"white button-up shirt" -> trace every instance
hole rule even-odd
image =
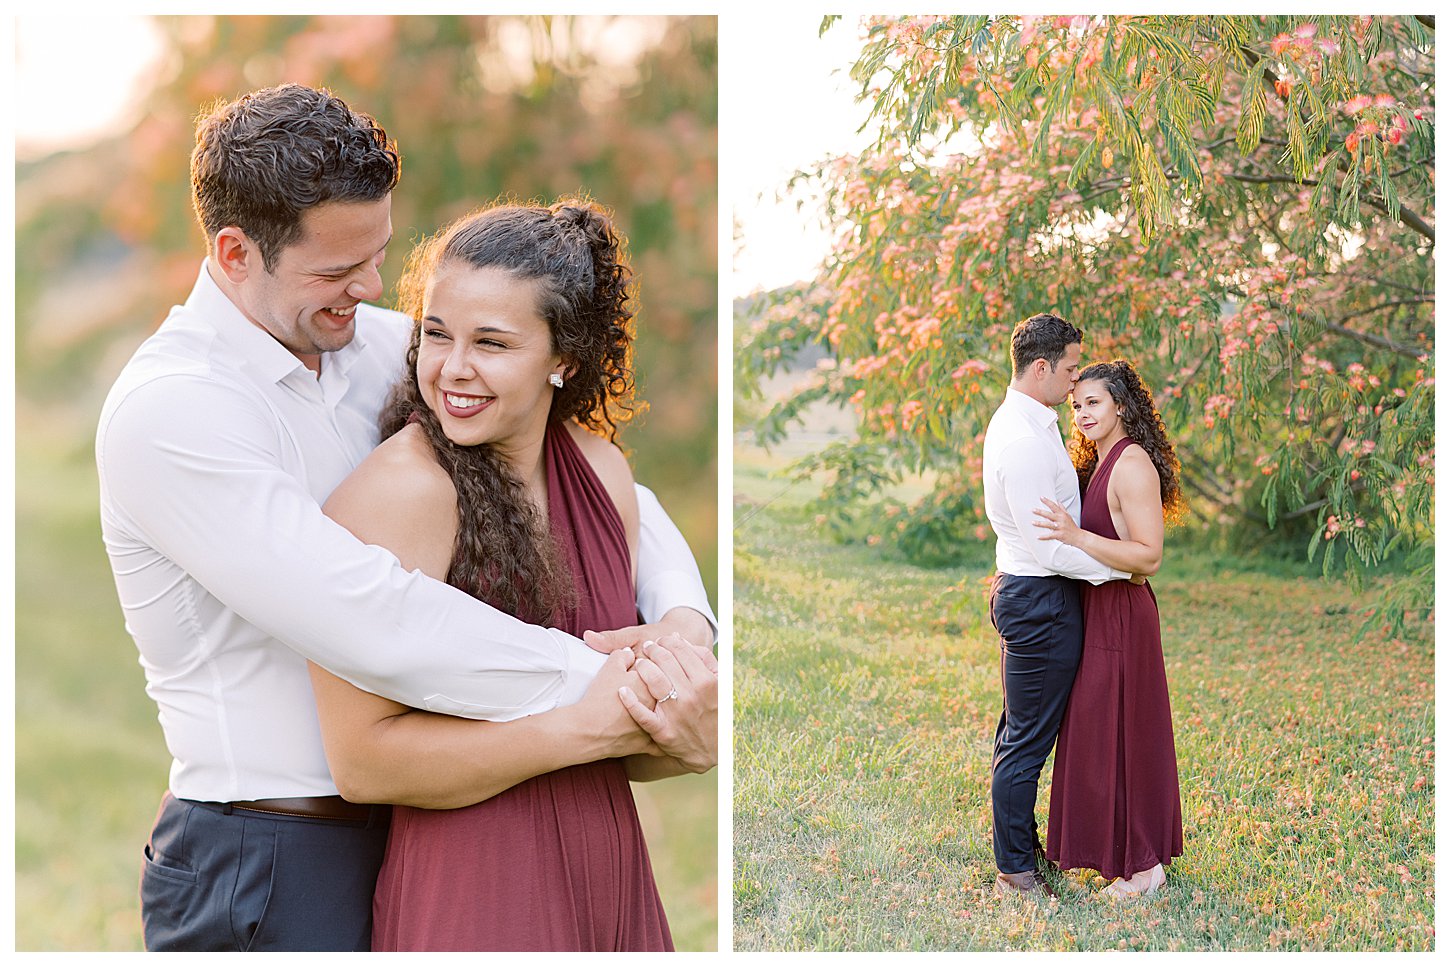
[[[1077,475],[1063,444],[1055,411],[1029,396],[1009,386],[1005,400],[992,417],[984,438],[983,471],[986,515],[996,535],[996,568],[1002,573],[1020,576],[1060,575],[1099,584],[1111,579],[1128,578],[1132,575],[1109,567],[1076,548],[1055,540],[1041,541],[1042,530],[1034,526],[1034,508],[1044,507],[1040,498],[1048,497],[1060,503],[1080,524],[1081,505]]]
[[[404,315],[365,305],[357,309],[355,338],[346,348],[324,355],[320,379],[264,331],[250,323],[209,277],[204,263],[193,291],[126,365],[104,404],[97,435],[102,531],[128,630],[134,638],[173,761],[169,786],[176,797],[216,801],[336,794],[324,753],[306,661],[310,659],[363,688],[418,708],[481,719],[506,720],[577,701],[604,658],[565,632],[527,625],[443,583],[404,569],[388,550],[364,544],[323,514],[319,505],[379,442],[378,414],[402,367],[409,325]],[[687,605],[712,618],[693,555],[652,494],[640,488],[639,608],[646,621],[658,620],[670,607]]]

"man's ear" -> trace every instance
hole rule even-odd
[[[229,226],[218,231],[212,243],[212,259],[229,282],[239,284],[244,283],[251,273],[262,271],[260,252],[240,228]]]

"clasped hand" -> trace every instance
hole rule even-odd
[[[681,606],[669,610],[658,622],[632,626],[606,631],[584,631],[583,641],[594,650],[607,654],[623,648],[637,649],[647,641],[657,641],[671,634],[677,635],[699,647],[702,659],[712,666],[715,658],[709,648],[713,638],[713,630],[708,620],[692,608]]]
[[[676,759],[686,771],[704,773],[718,763],[718,666],[712,654],[673,634],[611,652],[579,705],[575,707],[589,731],[599,740],[598,757],[615,757],[642,753]]]
[[[642,681],[649,700],[648,705],[634,689],[626,685],[619,689],[620,700],[642,730],[650,735],[661,753],[677,760],[691,772],[704,773],[718,763],[718,665],[710,652],[693,645],[678,635],[668,635],[656,641],[644,641],[633,669]]]

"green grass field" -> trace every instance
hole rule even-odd
[[[1431,627],[1420,626],[1405,640],[1353,636],[1375,596],[1275,565],[1176,552],[1170,530],[1164,569],[1153,581],[1160,604],[1181,782],[1186,852],[1170,866],[1168,886],[1152,899],[1117,906],[1096,893],[1102,883],[1086,872],[1051,875],[1061,898],[1041,903],[993,897],[988,762],[1001,702],[996,637],[986,618],[986,578],[992,570],[989,544],[964,568],[928,571],[899,562],[876,547],[830,543],[804,508],[810,485],[788,488],[769,471],[778,462],[736,450],[733,942],[736,950],[1434,950],[1434,665]],[[1045,830],[1049,761],[1040,791],[1039,820]]]
[[[94,468],[88,445],[58,445],[23,431],[17,447],[16,570],[16,815],[15,937],[17,950],[140,950],[138,883],[142,849],[166,784],[170,762],[131,639],[126,634],[100,537]],[[636,786],[636,797],[677,948],[684,950],[717,950],[717,779],[714,773]]]

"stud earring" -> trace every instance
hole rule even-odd
[[[564,378],[558,373],[550,373],[547,381],[556,389],[562,388],[564,385]]]

